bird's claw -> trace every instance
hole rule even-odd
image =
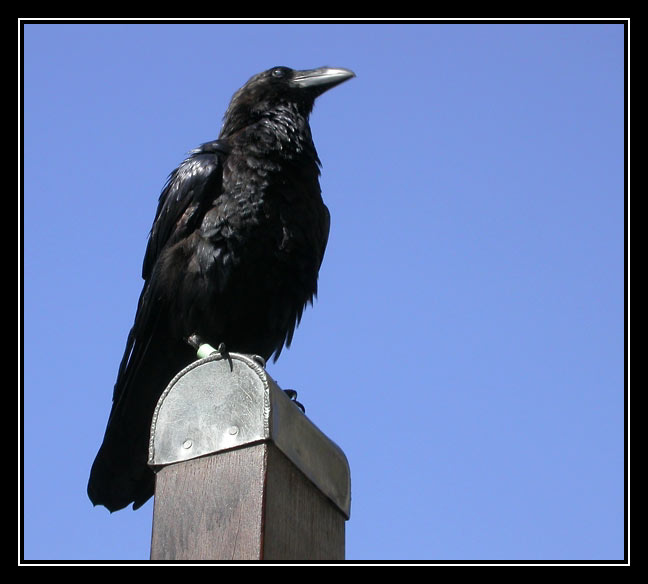
[[[297,400],[297,391],[296,391],[292,389],[287,389],[283,391],[289,398],[302,412],[303,413],[305,413],[305,407],[298,401]]]
[[[220,354],[222,358],[227,359],[228,362],[230,367],[230,371],[233,371],[233,362],[224,342],[221,342],[218,347],[218,349],[217,349]]]
[[[194,333],[187,338],[186,342],[196,350],[199,358],[203,358],[215,352],[219,353],[223,359],[227,359],[230,367],[230,371],[233,371],[233,362],[224,342],[221,342],[216,349],[207,344],[200,336]]]
[[[262,356],[258,355],[254,354],[256,355],[252,355],[252,359],[257,363],[263,368],[265,369],[266,365],[266,361],[265,360]]]

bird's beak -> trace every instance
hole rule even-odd
[[[349,79],[355,77],[355,73],[350,70],[342,68],[321,67],[316,69],[297,71],[296,70],[291,80],[291,84],[296,87],[313,91],[319,95]]]

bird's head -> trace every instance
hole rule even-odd
[[[296,107],[303,116],[308,117],[313,107],[316,98],[328,90],[355,76],[354,72],[343,68],[323,67],[307,70],[296,70],[283,66],[276,66],[254,76],[234,94],[224,118],[225,124],[221,136],[226,135],[234,129],[255,121],[259,117],[279,107],[289,105]]]

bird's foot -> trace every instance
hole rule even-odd
[[[194,333],[187,338],[186,341],[189,345],[195,349],[199,359],[203,359],[218,351],[207,343],[198,335]]]
[[[290,400],[294,402],[297,407],[303,412],[301,413],[305,413],[305,407],[296,399],[297,397],[297,391],[296,391],[292,389],[288,389],[284,390],[284,392],[289,398]]]
[[[201,337],[195,333],[186,338],[187,345],[188,344],[197,351],[199,350],[201,346],[205,344]]]
[[[222,358],[227,359],[231,371],[233,371],[233,362],[224,342],[221,342],[216,350],[198,335],[194,333],[186,339],[187,343],[197,351],[197,354],[200,359],[207,357],[212,354],[218,352]]]

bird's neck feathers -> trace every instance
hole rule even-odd
[[[228,110],[220,135],[220,139],[225,139],[234,145],[239,144],[253,145],[257,148],[261,149],[266,156],[276,154],[282,158],[307,157],[315,161],[319,164],[309,124],[309,116],[312,106],[304,108],[301,104],[289,102],[280,102],[269,108],[267,104],[262,107],[248,108],[245,103],[233,103]]]

